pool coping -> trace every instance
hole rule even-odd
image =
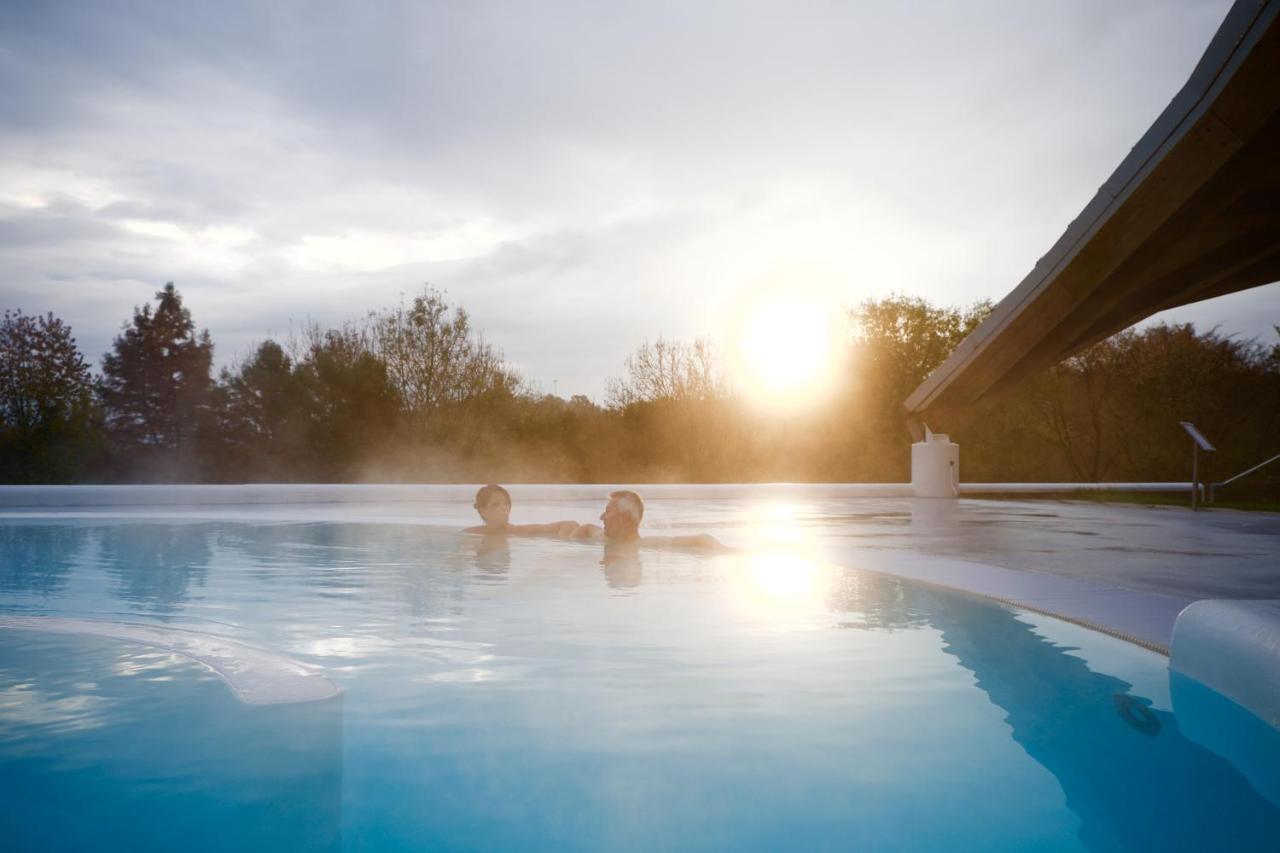
[[[1140,591],[1032,570],[1011,569],[975,561],[919,552],[888,551],[881,549],[828,546],[824,550],[824,558],[837,565],[903,578],[947,590],[984,598],[1046,615],[1121,639],[1168,657],[1177,616],[1198,598]]]
[[[244,484],[138,484],[0,485],[0,509],[42,509],[88,507],[201,506],[236,505],[436,502],[470,502],[479,484],[281,483],[252,483]],[[641,487],[647,499],[697,500],[750,497],[875,498],[918,497],[912,483],[815,483],[773,482],[748,484],[738,483],[671,484],[667,483],[565,484],[526,483],[505,486],[516,500],[547,500],[604,499],[613,490]],[[957,496],[1004,495],[1048,495],[1103,491],[1150,492],[1190,492],[1191,483],[1162,481],[1117,483],[979,482],[957,484]]]

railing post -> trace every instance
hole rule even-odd
[[[1198,470],[1198,450],[1203,449],[1210,452],[1215,450],[1214,446],[1206,439],[1192,423],[1183,421],[1179,423],[1193,440],[1193,466],[1191,488],[1191,509],[1194,511],[1198,510],[1199,487]]]
[[[1198,455],[1199,448],[1198,443],[1193,442],[1193,466],[1191,488],[1191,508],[1194,512],[1198,510]]]

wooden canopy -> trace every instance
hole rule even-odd
[[[977,403],[1000,396],[1032,375],[1157,312],[1280,280],[1280,0],[1237,0],[1186,84],[1035,268],[905,401],[909,428],[919,437],[922,421],[941,429],[961,424]]]

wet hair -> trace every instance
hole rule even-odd
[[[487,505],[491,498],[496,494],[500,495],[505,498],[509,506],[513,504],[510,495],[504,487],[496,484],[487,484],[478,490],[475,497],[474,506],[477,510]]]
[[[633,519],[637,526],[642,521],[644,510],[644,503],[636,492],[628,490],[619,490],[611,493],[609,498],[617,500],[619,507],[623,513]]]

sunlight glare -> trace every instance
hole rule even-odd
[[[819,303],[799,299],[775,297],[761,302],[747,314],[737,337],[737,371],[745,390],[762,402],[774,405],[793,406],[813,401],[828,387],[833,376],[834,335],[830,312]]]
[[[755,591],[765,598],[772,600],[801,600],[810,598],[814,592],[818,566],[812,561],[795,554],[775,553],[754,556],[750,559],[748,576]]]
[[[815,615],[825,612],[831,579],[823,563],[799,551],[787,549],[755,553],[735,560],[733,599],[740,608],[751,617],[781,627],[794,624],[797,618],[804,624]]]

